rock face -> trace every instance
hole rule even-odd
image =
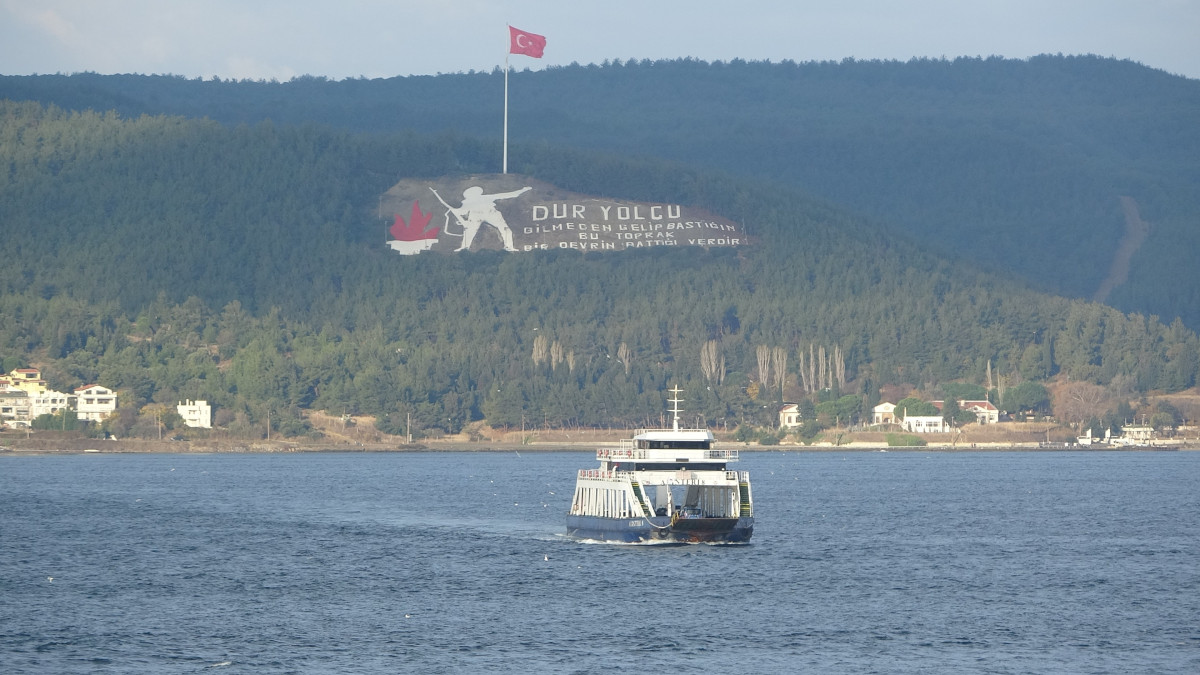
[[[404,256],[429,251],[451,252],[486,249],[522,252],[556,248],[612,252],[655,246],[739,247],[750,244],[744,227],[697,208],[676,204],[612,200],[577,194],[523,176],[494,174],[439,178],[425,181],[405,180],[395,185],[379,198],[379,217],[394,221],[388,231],[388,246]]]

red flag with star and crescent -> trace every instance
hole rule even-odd
[[[521,54],[536,58],[542,58],[547,39],[544,36],[535,34],[509,26],[510,32],[510,53],[515,54]]]

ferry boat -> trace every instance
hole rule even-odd
[[[730,470],[726,465],[738,461],[738,449],[714,449],[715,436],[707,429],[680,429],[680,388],[674,387],[670,401],[673,420],[671,429],[641,429],[630,439],[623,439],[619,447],[599,448],[596,453],[599,469],[580,469],[567,521],[567,535],[581,539],[633,543],[748,543],[753,532],[753,502],[749,473]]]

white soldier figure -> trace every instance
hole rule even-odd
[[[496,200],[514,198],[532,189],[528,186],[512,192],[492,194],[483,194],[483,189],[478,186],[472,186],[463,191],[463,203],[457,208],[450,206],[434,191],[438,198],[455,217],[463,229],[462,242],[457,251],[468,250],[480,228],[485,223],[492,225],[499,232],[505,251],[516,251],[511,230],[495,204]]]

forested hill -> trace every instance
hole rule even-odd
[[[457,430],[473,419],[517,427],[524,418],[556,424],[638,423],[662,406],[661,391],[674,382],[688,390],[689,410],[710,420],[769,422],[777,401],[847,393],[855,418],[887,382],[934,388],[953,379],[982,385],[1063,376],[1113,386],[1120,391],[1190,388],[1200,367],[1198,337],[1183,326],[1120,313],[1101,305],[1044,295],[972,265],[947,262],[919,245],[790,190],[673,163],[533,145],[522,148],[521,172],[579,194],[692,205],[744,225],[756,244],[742,249],[655,249],[585,254],[569,250],[398,256],[384,245],[378,197],[400,179],[494,171],[495,144],[455,136],[359,135],[318,127],[265,123],[237,126],[160,116],[125,119],[113,113],[73,113],[32,103],[0,103],[0,153],[8,163],[0,179],[0,356],[6,369],[32,364],[60,391],[96,381],[119,390],[128,408],[117,424],[154,430],[155,415],[136,416],[140,406],[204,398],[235,417],[224,421],[232,428],[298,418],[288,410],[318,408],[378,414],[391,429],[410,414],[418,428]]]
[[[928,250],[944,252],[1026,278],[1037,287],[1074,297],[1101,299],[1123,310],[1184,319],[1192,328],[1200,328],[1200,226],[1200,83],[1128,62],[1096,57],[1043,56],[1026,60],[980,59],[804,63],[701,62],[693,60],[619,62],[511,74],[511,165],[523,171],[539,143],[666,158],[754,178],[786,183],[909,236]],[[0,77],[0,97],[51,103],[69,109],[116,110],[126,116],[167,113],[227,122],[317,123],[353,131],[453,133],[497,141],[501,132],[502,72],[338,81],[306,76],[285,83],[190,80],[171,76],[95,75]],[[499,143],[480,149],[498,167]]]

